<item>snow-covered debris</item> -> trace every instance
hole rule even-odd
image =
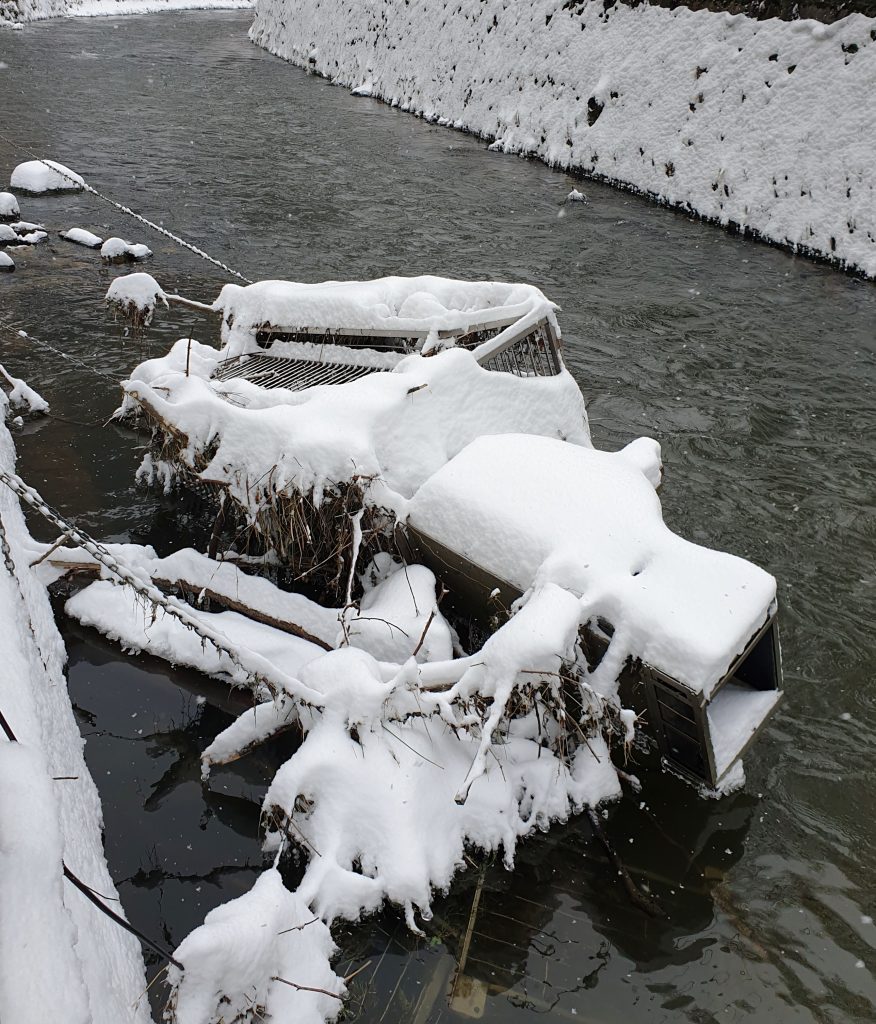
[[[253,347],[255,332],[267,325],[290,332],[317,333],[343,328],[359,331],[424,337],[430,332],[463,334],[486,322],[516,322],[527,316],[548,317],[556,327],[555,306],[533,285],[487,281],[470,282],[430,276],[389,277],[366,281],[332,281],[314,285],[285,281],[260,281],[246,287],[228,283],[222,290],[212,307],[223,315],[223,342],[229,345],[225,355],[230,357]]]
[[[14,261],[10,255],[0,249],[0,271],[9,272],[14,271],[15,267]]]
[[[575,202],[586,203],[588,200],[586,195],[582,192],[576,189],[572,189],[567,196],[567,202]]]
[[[876,276],[876,165],[873,159],[872,97],[876,80],[876,19],[855,13],[828,26],[813,20],[766,20],[681,7],[544,0],[510,4],[505,0],[420,0],[382,5],[379,17],[357,0],[300,0],[291,19],[286,0],[259,0],[249,36],[274,53],[351,88],[367,84],[371,95],[430,119],[459,127],[494,141],[493,149],[537,156],[552,165],[582,171],[790,247],[831,258]]]
[[[168,303],[164,292],[153,277],[145,273],[135,273],[117,277],[111,284],[105,296],[106,305],[120,318],[137,328],[147,327],[152,321],[156,304],[161,301],[166,307]],[[100,240],[91,235],[99,244]],[[110,243],[103,243],[105,248]],[[102,247],[101,254],[105,255]]]
[[[371,579],[367,579],[365,592],[357,608],[345,612],[346,641],[351,645],[365,649],[380,661],[402,663],[412,656],[421,661],[449,660],[452,656],[452,638],[450,629],[437,604],[437,583],[433,572],[421,565],[403,566],[386,553],[376,555],[370,571]]]
[[[85,183],[82,177],[62,164],[52,160],[32,160],[20,164],[13,170],[10,181],[10,187],[18,190],[36,194],[48,192],[78,190],[82,189]]]
[[[19,204],[16,198],[12,193],[0,191],[0,219],[4,220],[17,218],[20,214]]]
[[[174,955],[186,969],[170,968],[167,976],[173,988],[168,1019],[177,1024],[220,1024],[224,1022],[269,1020],[316,1024],[333,1020],[340,1011],[345,990],[342,979],[332,971],[329,961],[335,948],[327,926],[315,918],[302,897],[285,889],[277,869],[270,869],[262,874],[249,892],[209,912],[204,923],[182,941]]]
[[[47,413],[50,405],[32,388],[23,380],[10,375],[2,364],[0,364],[0,376],[11,389],[8,395],[8,402],[11,407],[24,409],[32,413]]]
[[[776,597],[776,581],[768,573],[741,558],[695,545],[672,533],[663,521],[655,484],[659,479],[659,448],[643,439],[615,454],[565,444],[550,438],[517,435],[480,437],[426,481],[409,504],[408,522],[427,537],[457,551],[523,593],[549,580],[586,601],[591,615],[605,618],[614,628],[608,663],[620,668],[630,655],[707,696],[767,617]],[[613,689],[617,673],[608,672],[607,685]]]
[[[77,244],[85,246],[89,248],[99,248],[103,243],[103,239],[99,236],[89,231],[79,228],[73,228],[59,232],[60,237]]]
[[[131,243],[118,237],[112,237],[103,242],[100,251],[102,258],[109,260],[141,260],[152,256],[152,251],[143,243]]]

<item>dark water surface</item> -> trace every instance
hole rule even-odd
[[[612,449],[645,432],[662,441],[666,468],[664,508],[671,527],[692,539],[750,557],[779,577],[787,701],[749,760],[746,791],[715,804],[658,772],[645,775],[645,791],[612,809],[607,825],[632,872],[660,898],[668,917],[652,921],[630,906],[583,819],[522,844],[513,875],[496,865],[467,870],[450,896],[439,900],[427,938],[415,939],[393,912],[339,933],[342,971],[372,962],[351,984],[350,1018],[369,1022],[532,1021],[536,1013],[589,1022],[690,1021],[869,1022],[876,1018],[873,756],[876,751],[874,656],[876,290],[873,285],[726,234],[600,185],[584,184],[589,204],[562,205],[574,181],[539,164],[487,152],[484,144],[349,94],[270,57],[246,42],[247,15],[185,15],[47,23],[0,37],[0,129],[19,145],[0,142],[0,180],[32,149],[76,168],[96,186],[195,241],[248,276],[306,280],[425,273],[531,281],[560,303],[569,364],[587,398],[596,445]],[[128,659],[92,633],[67,628],[71,688],[104,804],[108,857],[129,915],[149,932],[174,945],[217,904],[247,889],[260,867],[257,806],[281,750],[266,751],[215,774],[206,792],[198,779],[197,753],[228,720],[225,691],[148,659]],[[55,504],[101,538],[145,540],[165,549],[195,535],[197,526],[166,501],[132,486],[141,438],[103,424],[119,397],[109,384],[23,340],[1,335],[2,361],[50,399],[54,418],[27,426],[18,438],[22,473]],[[0,278],[0,316],[119,379],[142,355],[103,315],[102,295],[117,269],[102,267],[96,254],[59,240],[56,230],[76,226],[147,242],[156,253],[148,268],[165,284],[209,300],[225,280],[218,271],[86,195],[22,198],[22,216],[51,228],[50,241],[16,255],[18,271]],[[189,320],[161,314],[142,351],[157,354],[188,329]]]

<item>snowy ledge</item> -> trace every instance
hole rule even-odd
[[[812,20],[788,22],[678,8],[605,6],[592,0],[572,5],[556,0],[510,5],[499,0],[412,0],[405,4],[382,0],[366,6],[354,0],[301,0],[293,6],[284,0],[259,0],[250,38],[273,53],[352,89],[358,95],[375,97],[423,117],[492,139],[497,150],[539,157],[554,166],[580,171],[731,228],[872,277],[876,276],[876,185],[872,146],[876,117],[869,99],[876,89],[876,19],[855,14],[827,26]]]

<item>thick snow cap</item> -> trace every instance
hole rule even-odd
[[[17,165],[11,174],[10,187],[35,194],[52,191],[81,190],[85,184],[84,179],[64,165],[51,160],[32,160]]]

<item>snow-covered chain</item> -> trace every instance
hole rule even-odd
[[[13,473],[0,469],[0,479],[22,500],[26,502],[47,519],[109,571],[141,596],[181,622],[203,640],[211,644],[230,659],[234,665],[250,679],[254,687],[265,686],[274,694],[278,688],[272,681],[279,677],[283,690],[292,697],[310,705],[321,707],[323,703],[322,695],[282,672],[259,654],[240,645],[231,645],[223,634],[211,628],[191,612],[185,603],[162,593],[159,589],[122,564],[104,547],[66,521],[45,502],[38,492]]]

